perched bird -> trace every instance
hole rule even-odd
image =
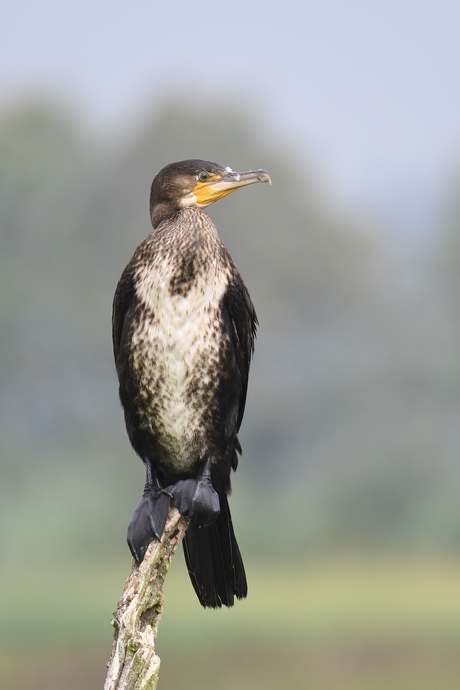
[[[272,182],[265,170],[238,173],[213,163],[200,160],[186,160],[168,165],[157,174],[151,186],[150,209],[153,231],[140,244],[123,272],[115,292],[113,307],[113,348],[119,383],[119,392],[130,442],[146,466],[146,488],[128,527],[128,544],[135,559],[141,563],[151,539],[161,539],[171,501],[190,521],[183,544],[190,578],[201,604],[206,607],[232,606],[235,597],[242,598],[248,594],[245,571],[234,533],[227,498],[230,491],[230,471],[236,469],[241,448],[237,436],[244,412],[250,363],[256,334],[257,317],[247,289],[227,250],[221,242],[215,226],[203,208],[240,187],[258,182]]]

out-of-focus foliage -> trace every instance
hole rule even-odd
[[[449,184],[445,192],[444,204],[439,219],[439,227],[441,242],[434,242],[433,252],[436,258],[437,275],[440,287],[444,290],[444,299],[452,305],[455,309],[457,320],[460,308],[460,167],[452,175]]]
[[[434,690],[457,690],[460,676],[458,641],[460,629],[460,571],[458,559],[401,556],[395,557],[335,557],[323,559],[282,559],[249,564],[250,596],[231,610],[208,611],[200,607],[190,586],[184,586],[184,567],[179,554],[168,576],[165,589],[165,608],[156,648],[162,660],[159,689],[221,690],[287,687],[291,690],[303,690],[309,686],[323,690],[388,690]],[[103,687],[104,665],[111,648],[109,617],[126,576],[126,563],[107,561],[100,565],[59,559],[46,566],[3,575],[3,591],[9,591],[2,603],[0,665],[3,684],[10,690],[28,690],[31,686],[40,690],[96,690]]]
[[[258,309],[260,328],[241,438],[245,452],[234,480],[233,516],[248,569],[251,598],[234,611],[215,614],[216,630],[209,635],[210,613],[200,611],[179,559],[167,601],[181,604],[164,628],[165,688],[187,683],[189,687],[278,687],[284,681],[291,688],[336,688],[443,688],[458,688],[458,611],[448,604],[455,599],[456,555],[460,540],[459,482],[460,478],[460,387],[458,307],[458,208],[449,203],[437,229],[425,242],[400,242],[393,228],[381,228],[334,198],[309,162],[266,131],[255,132],[232,105],[203,103],[193,108],[174,100],[154,106],[127,130],[89,131],[68,112],[46,103],[20,103],[0,112],[0,314],[0,438],[2,462],[0,489],[0,553],[3,591],[10,593],[2,610],[0,671],[9,689],[36,688],[93,687],[102,683],[104,657],[110,649],[108,621],[130,564],[125,530],[143,486],[143,468],[128,445],[118,400],[110,337],[111,300],[119,275],[138,242],[149,232],[148,198],[151,179],[166,162],[198,156],[240,169],[263,167],[272,173],[273,187],[258,184],[208,208],[243,275]],[[409,566],[391,560],[373,567],[340,559],[347,550],[413,552]],[[444,551],[446,568],[431,567],[426,553]],[[180,665],[172,663],[177,640],[183,640]],[[241,641],[241,630],[252,630],[251,639]],[[193,652],[187,648],[194,637],[201,642]],[[211,664],[208,652],[211,636],[215,646]],[[420,571],[427,577],[413,589]]]
[[[280,531],[287,515],[297,523],[295,542],[306,549],[327,544],[457,544],[460,538],[460,518],[455,490],[460,475],[458,417],[460,395],[459,334],[452,308],[420,246],[404,254],[392,233],[376,232],[370,223],[332,198],[307,161],[250,129],[243,117],[230,107],[203,104],[192,109],[173,101],[151,109],[130,131],[90,132],[63,110],[41,103],[20,103],[0,114],[0,265],[3,289],[0,298],[2,325],[0,423],[4,476],[1,486],[2,553],[18,556],[30,532],[30,514],[41,528],[34,549],[45,554],[58,539],[68,551],[103,550],[111,539],[122,545],[124,530],[142,483],[142,468],[127,444],[118,402],[110,339],[111,298],[121,270],[142,237],[149,232],[148,196],[151,179],[165,163],[182,158],[203,157],[240,169],[263,167],[270,171],[274,183],[246,189],[208,209],[245,278],[257,308],[261,324],[242,435],[244,454],[235,482],[238,487],[234,500],[245,538],[262,551]],[[18,514],[13,511],[19,500],[26,508]]]

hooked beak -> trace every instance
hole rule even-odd
[[[205,182],[198,182],[193,192],[197,199],[197,203],[201,208],[214,202],[241,187],[260,182],[268,182],[271,186],[271,178],[268,172],[262,169],[254,171],[240,172],[236,172],[227,167],[223,172],[221,176],[213,178]]]

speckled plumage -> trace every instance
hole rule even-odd
[[[117,289],[114,311],[118,311],[120,302],[128,291],[131,297],[116,348],[117,367],[121,370],[120,392],[131,442],[141,458],[152,457],[169,482],[177,477],[192,476],[209,455],[213,456],[213,472],[223,489],[227,489],[230,464],[236,466],[237,431],[243,412],[249,362],[253,346],[256,318],[248,293],[230,256],[218,237],[216,228],[206,213],[196,208],[186,208],[164,222],[141,243],[124,272]],[[246,312],[247,330],[243,353],[234,320]],[[238,363],[238,353],[245,360]]]
[[[147,466],[146,489],[128,529],[128,541],[134,556],[141,561],[150,538],[161,536],[167,509],[166,495],[192,519],[183,545],[191,580],[203,606],[232,605],[234,596],[246,597],[247,588],[243,565],[234,534],[226,495],[230,492],[230,472],[237,467],[237,453],[241,451],[237,435],[244,412],[250,362],[253,351],[257,322],[255,311],[243,281],[209,216],[201,209],[195,191],[200,188],[200,169],[224,179],[224,194],[231,183],[242,187],[240,176],[246,175],[250,181],[266,181],[269,176],[263,171],[237,174],[203,161],[185,161],[165,167],[153,182],[151,197],[151,213],[154,230],[140,244],[122,274],[115,293],[113,308],[113,340],[115,361],[120,384],[119,391],[131,444]]]

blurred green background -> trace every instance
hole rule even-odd
[[[110,336],[111,301],[118,278],[138,242],[149,232],[148,195],[152,178],[165,163],[196,156],[238,169],[267,168],[274,183],[243,190],[208,209],[244,277],[258,311],[260,327],[241,437],[244,453],[233,482],[232,512],[249,579],[249,597],[231,610],[202,611],[195,597],[179,553],[166,582],[165,614],[159,629],[160,690],[262,689],[451,690],[460,686],[460,325],[460,174],[460,104],[449,83],[459,46],[448,41],[456,10],[442,2],[431,17],[422,3],[402,3],[403,10],[368,10],[358,4],[325,3],[337,11],[322,26],[328,50],[323,53],[321,11],[315,3],[293,4],[290,16],[269,4],[235,5],[226,30],[225,7],[215,7],[215,21],[190,16],[184,1],[169,11],[136,1],[129,12],[116,2],[111,12],[98,0],[94,16],[86,2],[74,15],[50,3],[13,25],[18,40],[0,102],[0,452],[0,675],[7,690],[95,690],[103,686],[112,637],[109,621],[131,566],[125,531],[143,487],[143,467],[128,445],[118,399]],[[150,49],[152,87],[128,107],[109,113],[116,89],[127,98],[129,75],[142,70]],[[292,51],[303,51],[311,22],[318,32],[312,49],[329,61],[294,61]],[[344,106],[325,119],[309,94],[317,88]],[[370,61],[382,67],[385,46],[394,40],[401,60],[389,57],[388,73],[363,69]],[[134,45],[145,27],[154,33],[153,49]],[[435,42],[429,69],[413,60]],[[316,146],[315,116],[322,124],[323,148]],[[424,119],[435,95],[439,118]],[[450,101],[428,86],[445,82]],[[336,49],[337,36],[348,47],[355,60]],[[398,169],[389,193],[386,174]],[[111,70],[110,59],[131,68]],[[82,83],[100,85],[84,94]],[[359,66],[358,82],[346,81]],[[332,155],[351,136],[349,148]],[[404,101],[395,95],[410,84]],[[346,119],[356,113],[355,129]]]

